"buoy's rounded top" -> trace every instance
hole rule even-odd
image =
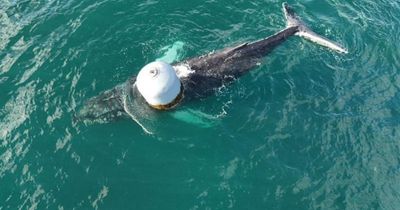
[[[142,68],[137,76],[136,81],[136,85],[140,93],[149,104],[154,107],[160,106],[167,105],[171,103],[177,98],[181,91],[181,84],[179,79],[173,67],[167,63],[159,61],[155,61],[148,64]]]

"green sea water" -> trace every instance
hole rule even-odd
[[[179,109],[168,113],[150,134],[133,120],[128,118],[102,123],[86,123],[74,120],[74,115],[88,99],[125,81],[139,71],[142,66],[154,60],[178,61],[240,43],[264,38],[284,28],[285,22],[281,9],[281,1],[226,1],[139,0],[135,1],[113,0],[40,0],[30,1],[0,0],[0,209],[210,209],[400,209],[400,2],[396,0],[366,0],[288,1],[300,17],[315,31],[344,45],[350,51],[345,56],[296,37],[291,38],[267,56],[259,67],[205,99],[182,105]]]

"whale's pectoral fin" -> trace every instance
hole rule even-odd
[[[215,116],[196,110],[191,109],[187,109],[185,110],[179,110],[172,113],[172,115],[174,118],[184,122],[198,126],[198,127],[207,128],[213,127],[216,124],[217,120]]]
[[[287,3],[283,3],[282,5],[283,9],[287,22],[287,27],[299,26],[298,27],[298,32],[295,34],[297,35],[322,46],[327,47],[338,52],[343,53],[348,53],[347,49],[346,49],[338,44],[322,36],[317,34],[307,27],[303,21],[296,15],[294,11]]]

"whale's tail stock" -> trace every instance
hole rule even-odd
[[[298,26],[298,30],[299,31],[294,34],[297,35],[320,45],[331,49],[341,53],[348,53],[347,49],[346,49],[338,44],[322,36],[317,34],[307,27],[303,21],[296,15],[294,11],[287,3],[283,3],[282,5],[283,9],[287,22],[287,27],[288,27]]]

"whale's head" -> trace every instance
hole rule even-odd
[[[136,86],[139,92],[150,106],[156,109],[163,110],[169,109],[177,105],[181,100],[183,96],[183,90],[180,79],[178,77],[174,69],[170,64],[163,62],[159,61],[155,61],[148,64],[142,68],[137,76],[136,81]]]

